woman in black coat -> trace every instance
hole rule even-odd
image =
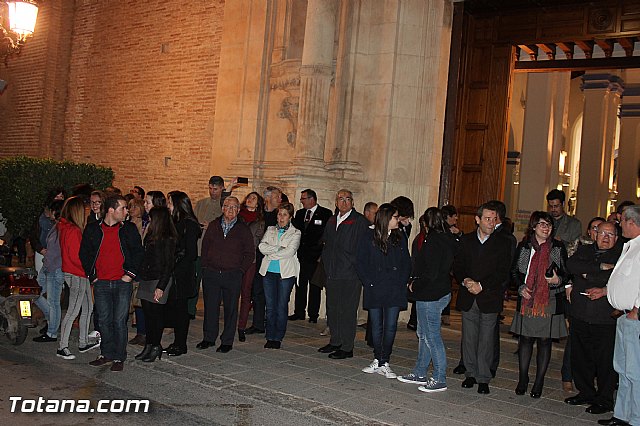
[[[372,229],[364,235],[360,241],[356,264],[358,275],[363,285],[363,308],[368,311],[371,327],[375,358],[371,364],[361,370],[366,373],[377,373],[383,375],[387,378],[397,378],[388,364],[397,328],[397,322],[400,310],[407,310],[406,286],[410,273],[411,266],[406,237],[398,228],[398,210],[388,202],[380,206]]]
[[[164,292],[169,291],[169,286],[173,272],[176,242],[176,231],[167,209],[163,207],[155,207],[150,210],[149,215],[151,220],[144,241],[144,254],[138,277],[140,281],[138,293],[141,300],[145,318],[146,332],[146,342],[144,350],[134,358],[147,362],[153,362],[156,358],[160,358],[162,354],[162,349],[160,345],[164,327],[163,318],[164,304],[167,298]]]
[[[188,311],[188,299],[196,294],[195,262],[198,255],[197,243],[202,231],[193,211],[191,202],[187,194],[181,191],[173,191],[168,194],[167,206],[171,213],[177,234],[177,242],[174,273],[174,285],[170,292],[165,313],[174,319],[174,342],[167,349],[167,355],[172,356],[179,356],[188,352],[186,342],[188,333],[190,318]]]

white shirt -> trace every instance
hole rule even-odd
[[[337,230],[339,225],[345,220],[347,219],[352,211],[353,210],[349,210],[348,212],[343,215],[345,216],[340,216],[340,214],[338,212],[336,223],[336,230]]]
[[[318,203],[311,208],[306,210],[305,213],[305,219],[306,217],[307,211],[311,211],[311,215],[308,217],[311,219],[315,213],[318,207]]]
[[[635,307],[640,307],[640,235],[626,243],[623,248],[622,254],[618,260],[610,277],[607,286],[607,297],[610,304],[615,308],[621,310],[631,310]]]

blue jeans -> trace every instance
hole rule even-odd
[[[95,310],[98,314],[99,325],[101,336],[101,354],[107,359],[123,361],[126,360],[126,349],[128,337],[127,326],[128,313],[129,309],[132,290],[132,283],[128,283],[121,280],[105,281],[99,280],[94,283]]]
[[[35,302],[43,313],[48,322],[47,336],[57,338],[59,328],[61,319],[61,305],[60,301],[64,280],[63,272],[59,268],[51,272],[46,271],[42,266],[38,275],[38,282],[42,289],[42,294],[46,294],[46,298],[41,295]]]
[[[386,307],[382,308],[368,308],[368,320],[371,324],[371,336],[374,349],[374,355],[380,365],[389,362],[390,357],[397,330],[397,322],[400,310],[400,307]]]
[[[451,300],[451,294],[448,294],[436,301],[416,301],[417,313],[417,335],[419,339],[418,356],[413,372],[417,376],[426,378],[429,365],[433,360],[433,378],[440,383],[446,383],[446,369],[447,365],[445,348],[441,335],[441,314]]]
[[[626,315],[622,315],[617,321],[615,345],[614,352],[613,365],[615,370],[619,375],[619,386],[616,398],[614,410],[614,416],[633,425],[640,425],[640,358],[638,355],[640,352],[640,321],[629,319]]]
[[[295,282],[295,277],[284,278],[278,273],[267,272],[263,279],[263,283],[266,306],[266,339],[274,341],[282,341],[286,332],[288,317],[288,305],[291,292]]]

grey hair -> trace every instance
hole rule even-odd
[[[626,207],[625,207],[622,213],[622,216],[626,219],[632,221],[636,226],[640,226],[640,205],[631,205]]]
[[[352,200],[353,202],[353,194],[350,190],[346,189],[340,189],[336,194],[336,199],[338,198],[338,194],[343,193],[347,193]]]

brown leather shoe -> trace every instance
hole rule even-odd
[[[123,362],[118,360],[114,360],[110,368],[110,370],[116,372],[123,371]]]
[[[106,364],[111,363],[114,361],[103,356],[101,354],[98,358],[90,362],[89,361],[89,365],[94,366],[102,366]]]

